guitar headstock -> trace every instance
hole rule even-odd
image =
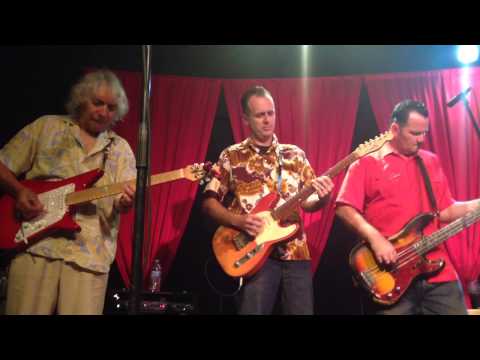
[[[354,152],[358,157],[360,157],[364,156],[381,148],[385,143],[385,142],[389,141],[393,139],[393,135],[391,131],[387,131],[382,134],[379,135],[374,138],[367,141],[366,142],[359,145]]]
[[[212,166],[212,162],[207,162],[203,163],[199,163],[201,164],[196,163],[188,166],[183,169],[184,175],[185,178],[191,181],[197,181],[203,179],[210,170]]]

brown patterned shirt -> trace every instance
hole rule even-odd
[[[242,142],[231,146],[222,151],[218,161],[211,170],[216,174],[207,185],[204,191],[206,197],[214,197],[222,203],[225,199],[227,194],[232,194],[234,198],[228,209],[236,214],[243,214],[250,213],[261,199],[271,192],[277,192],[279,187],[281,198],[276,207],[280,206],[287,200],[298,193],[304,186],[309,185],[314,178],[315,174],[306,157],[304,151],[295,145],[279,144],[275,134],[271,147],[263,149],[254,144],[252,140],[248,138]],[[303,227],[303,222],[298,209],[288,217],[288,223],[296,223],[300,224],[300,230],[288,240],[278,244],[272,254],[273,257],[283,260],[309,260],[310,256]],[[281,171],[281,180],[279,186],[278,175]],[[280,166],[279,157],[282,161]]]

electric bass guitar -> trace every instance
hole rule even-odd
[[[430,213],[424,213],[417,216],[407,223],[401,231],[388,239],[396,249],[398,255],[397,260],[393,265],[380,265],[369,245],[365,242],[358,243],[352,250],[349,257],[349,262],[356,280],[370,293],[375,302],[386,305],[392,305],[398,302],[413,280],[420,275],[429,276],[436,274],[444,267],[445,263],[442,259],[432,261],[427,259],[424,255],[449,238],[478,221],[480,217],[480,207],[475,210],[456,220],[437,231],[427,236],[423,236],[422,231],[433,219],[434,215]]]
[[[0,197],[0,210],[2,222],[2,229],[0,233],[0,249],[21,251],[45,237],[58,232],[78,232],[82,228],[71,218],[75,211],[75,206],[94,200],[119,194],[123,192],[123,188],[127,184],[135,185],[136,179],[100,187],[91,187],[103,174],[102,170],[96,169],[76,176],[59,181],[26,180],[21,183],[36,193],[45,209],[40,215],[28,221],[20,219],[16,211],[16,202],[14,198],[7,194]],[[156,174],[151,177],[151,186],[184,178],[194,182],[201,179],[207,174],[210,163],[190,165],[182,169]]]
[[[230,227],[220,226],[215,233],[212,242],[213,250],[216,258],[225,273],[232,277],[249,277],[256,273],[265,262],[275,245],[292,237],[300,229],[298,224],[283,226],[282,222],[306,199],[316,191],[311,185],[306,187],[279,207],[275,208],[280,198],[278,193],[272,192],[261,199],[251,213],[261,217],[264,222],[263,231],[255,237],[251,236],[244,232]],[[356,150],[328,170],[323,174],[332,178],[338,174],[356,160],[365,155],[381,148],[385,142],[393,138],[392,133],[388,131],[365,143],[358,146]]]

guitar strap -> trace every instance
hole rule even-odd
[[[106,171],[106,163],[108,159],[108,157],[110,153],[111,146],[112,146],[114,142],[114,138],[113,137],[109,139],[109,143],[104,147],[102,151],[103,153],[102,170]]]
[[[422,174],[429,199],[433,210],[436,217],[437,216],[438,218],[439,213],[437,205],[432,189],[431,183],[429,178],[428,173],[422,158],[418,155],[416,155],[415,158]]]
[[[282,159],[280,149],[280,144],[277,144],[276,149],[276,153],[279,165],[277,183],[277,189],[279,194],[281,194],[281,186],[282,168]]]

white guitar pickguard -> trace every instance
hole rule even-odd
[[[265,211],[254,214],[261,217],[264,222],[264,227],[261,233],[255,238],[255,242],[260,245],[273,241],[278,241],[279,239],[283,239],[292,235],[296,231],[297,227],[296,225],[285,226],[285,227],[279,225],[279,223],[272,218],[270,211]]]
[[[71,183],[47,192],[42,193],[38,195],[40,201],[45,207],[44,212],[32,220],[23,221],[20,228],[15,237],[15,242],[18,243],[23,242],[28,243],[28,238],[62,219],[68,209],[68,205],[66,203],[66,195],[75,191],[75,184]]]

